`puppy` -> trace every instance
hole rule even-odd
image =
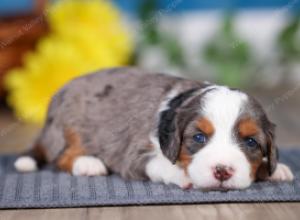
[[[155,182],[162,182],[166,184],[175,184],[182,188],[191,187],[210,190],[219,189],[242,189],[250,186],[254,180],[293,181],[293,175],[290,169],[285,165],[277,162],[278,152],[274,142],[274,124],[270,122],[260,104],[253,98],[238,90],[222,86],[158,74],[147,74],[140,70],[132,68],[117,68],[102,71],[75,79],[66,85],[54,96],[50,105],[46,122],[31,151],[16,160],[15,167],[19,172],[27,172],[36,170],[38,166],[47,163],[54,163],[58,169],[80,176],[87,176],[106,175],[110,172],[116,173],[127,179],[143,180],[148,179]]]

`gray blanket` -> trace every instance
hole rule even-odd
[[[202,192],[198,190],[186,190],[184,191],[173,185],[167,186],[167,185],[148,182],[126,181],[115,175],[106,177],[75,177],[65,173],[54,171],[50,168],[45,169],[35,173],[25,174],[20,174],[15,171],[13,167],[15,156],[0,156],[0,208],[38,208],[61,207],[103,206],[130,205],[163,204],[194,204],[209,203],[232,202],[274,202],[283,201],[285,202],[300,201],[300,150],[288,149],[290,150],[281,150],[281,161],[289,165],[292,169],[296,177],[294,183],[274,183],[266,182],[254,183],[249,189],[224,192],[210,191],[212,192]]]

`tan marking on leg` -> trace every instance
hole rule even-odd
[[[82,145],[80,137],[77,133],[70,129],[66,129],[65,132],[65,138],[67,145],[63,153],[59,158],[57,162],[57,167],[60,169],[71,173],[72,171],[73,164],[76,158],[80,156],[85,155],[86,151]]]

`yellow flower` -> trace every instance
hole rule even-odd
[[[94,0],[64,0],[50,6],[47,12],[47,18],[51,31],[47,36],[40,40],[36,50],[27,54],[24,60],[24,66],[10,71],[5,80],[5,84],[9,92],[8,102],[14,109],[17,116],[21,119],[30,122],[42,123],[44,121],[48,104],[51,98],[60,87],[73,78],[102,68],[125,65],[130,57],[132,52],[132,44],[130,36],[121,24],[121,19],[117,10],[108,1]]]

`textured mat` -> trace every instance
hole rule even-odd
[[[15,159],[13,156],[0,156],[0,208],[35,208],[58,207],[71,207],[94,206],[129,205],[164,204],[214,203],[225,202],[251,202],[300,201],[300,150],[291,150],[281,150],[281,161],[287,164],[292,168],[296,178],[293,183],[277,183],[263,182],[253,184],[249,189],[224,192],[202,192],[198,190],[188,190],[184,191],[173,185],[170,186],[148,182],[128,181],[124,181],[117,176],[101,177],[75,177],[65,173],[52,171],[48,169],[35,173],[25,174],[18,174],[12,166]]]

